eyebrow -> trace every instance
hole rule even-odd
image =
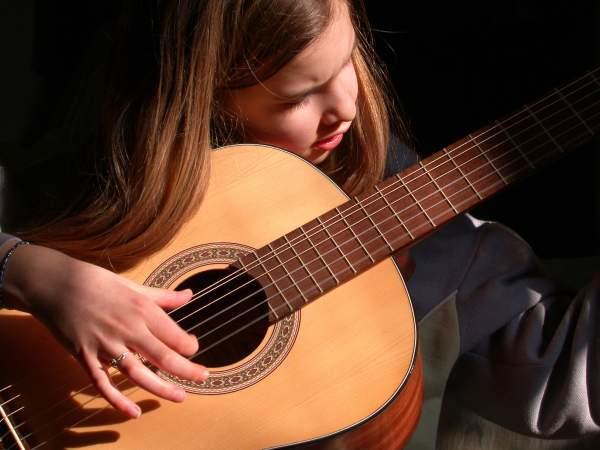
[[[323,86],[331,80],[328,80],[323,83],[313,86],[305,90],[297,92],[292,94],[284,95],[280,94],[276,96],[284,100],[291,101],[300,99],[309,95],[319,90]],[[342,66],[336,74],[351,60],[355,50],[358,44],[357,39],[355,34],[353,45],[352,49],[348,58],[344,62]]]

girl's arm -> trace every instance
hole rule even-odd
[[[198,350],[198,343],[195,337],[184,332],[163,310],[178,307],[191,299],[191,291],[176,292],[138,285],[114,273],[94,265],[80,261],[48,248],[34,245],[20,245],[6,262],[2,290],[4,304],[8,307],[28,312],[43,322],[83,366],[100,392],[115,408],[132,417],[138,417],[141,409],[111,384],[107,371],[110,360],[127,351],[132,351],[121,362],[119,369],[139,385],[158,396],[174,401],[182,401],[186,395],[182,389],[161,379],[145,366],[133,353],[138,353],[160,368],[182,378],[200,381],[208,376],[206,368],[193,363],[181,355],[192,355]],[[4,234],[0,234],[0,258],[2,259],[17,240]]]
[[[600,431],[600,276],[577,293],[568,292],[545,273],[529,245],[509,229],[493,222],[480,222],[466,216],[425,241],[412,253],[416,260],[416,275],[409,281],[418,316],[423,317],[439,301],[454,292],[460,355],[448,382],[447,395],[482,416],[509,429],[531,435],[556,438],[570,438]]]

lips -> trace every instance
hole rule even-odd
[[[331,151],[339,145],[343,138],[345,131],[339,132],[316,142],[311,146],[315,149],[323,151]]]

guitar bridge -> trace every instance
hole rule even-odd
[[[28,450],[39,447],[32,443],[32,434],[26,424],[23,413],[24,407],[20,405],[19,401],[20,395],[14,392],[11,386],[6,386],[0,389],[0,450],[16,449],[21,450]]]

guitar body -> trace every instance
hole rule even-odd
[[[182,405],[164,401],[130,385],[122,388],[144,411],[138,420],[125,420],[89,387],[80,392],[90,381],[79,366],[32,316],[5,310],[0,314],[0,386],[11,384],[13,392],[21,395],[18,401],[26,407],[21,413],[35,442],[49,441],[43,448],[89,447],[127,449],[246,449],[275,448],[302,444],[310,448],[402,448],[419,418],[422,395],[422,377],[417,351],[416,326],[406,287],[391,257],[292,314],[267,327],[257,339],[257,345],[226,364],[211,368],[211,378],[201,385],[174,379],[190,392]],[[294,155],[267,146],[233,146],[214,151],[210,183],[200,211],[184,225],[171,244],[124,274],[137,282],[170,288],[207,271],[222,269],[247,252],[268,243],[346,201],[347,197],[325,176],[309,164]],[[122,381],[117,373],[115,383]]]

